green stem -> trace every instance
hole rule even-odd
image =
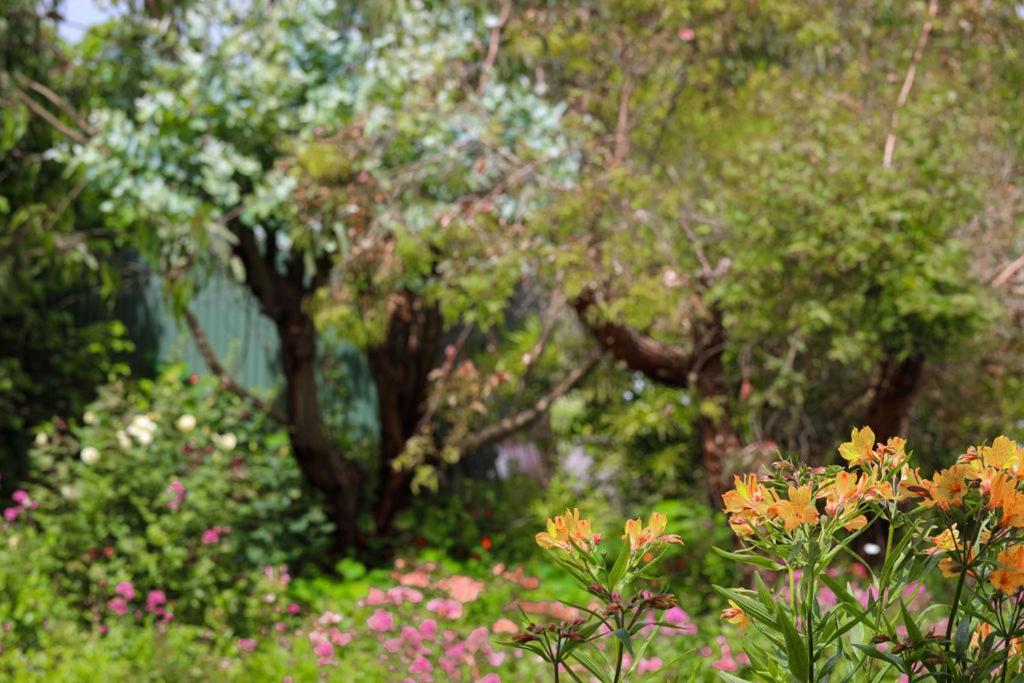
[[[561,647],[561,636],[559,636],[556,643],[553,666],[554,670],[554,683],[559,683],[559,674]]]
[[[613,683],[617,683],[620,679],[624,653],[624,647],[619,633],[616,633],[617,652],[616,665]],[[621,631],[623,627],[622,616],[617,613],[615,620],[617,628]]]
[[[815,601],[814,561],[813,558],[807,569],[808,583],[808,598],[806,623],[805,627],[807,632],[809,677],[810,683],[814,683],[815,679],[815,660],[813,630],[813,609]]]
[[[954,626],[959,603],[968,570],[966,566],[966,562],[961,561],[961,570],[955,591],[945,635],[945,650],[948,655],[949,649],[950,651],[952,634]]]

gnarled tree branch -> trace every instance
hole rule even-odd
[[[601,359],[602,351],[594,349],[581,364],[568,373],[546,393],[526,409],[468,435],[454,445],[462,452],[468,452],[496,442],[527,426],[545,414],[555,400],[566,394],[588,375]]]
[[[238,396],[269,416],[277,422],[283,425],[289,425],[288,418],[281,410],[267,403],[244,388],[234,379],[220,361],[199,322],[191,312],[186,309],[184,315],[186,323],[190,330],[197,347],[212,373],[217,377],[221,387]]]
[[[572,304],[580,319],[592,334],[599,346],[633,370],[640,372],[649,378],[665,385],[681,388],[689,387],[694,358],[691,353],[681,348],[658,341],[639,332],[628,326],[606,321],[596,322],[589,319],[588,314],[595,302],[593,293],[587,292],[573,300]]]

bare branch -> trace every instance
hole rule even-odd
[[[90,127],[83,116],[69,103],[63,98],[47,86],[32,79],[22,77],[18,79],[23,81],[28,87],[41,95],[62,110],[65,114],[71,118],[78,127],[82,131],[90,135],[95,135],[95,130]]]
[[[282,425],[288,425],[288,418],[283,412],[254,395],[239,384],[230,374],[222,364],[218,358],[204,331],[198,321],[187,308],[184,313],[184,317],[199,351],[211,371],[218,379],[221,387],[241,398]]]
[[[477,87],[477,93],[482,92],[488,77],[495,64],[500,45],[501,33],[511,14],[512,4],[509,0],[506,0],[502,5],[497,24],[491,29],[487,54],[481,66],[479,79]]]
[[[15,97],[29,107],[29,109],[42,118],[54,128],[79,144],[88,144],[88,138],[80,132],[67,126],[49,111],[43,107],[31,97],[18,88],[14,88]]]
[[[900,92],[894,109],[891,116],[889,131],[886,139],[883,158],[883,168],[887,169],[891,168],[896,140],[896,131],[898,124],[899,111],[906,104],[915,80],[917,68],[927,44],[938,9],[938,0],[930,0],[928,11],[928,17],[923,26]]]
[[[1024,269],[1024,254],[1009,263],[1001,270],[991,282],[991,286],[998,288],[1005,285],[1022,269]]]
[[[527,426],[545,414],[555,400],[567,393],[586,377],[600,360],[602,353],[595,349],[588,356],[583,363],[568,373],[546,393],[531,406],[496,423],[468,435],[455,444],[460,452],[470,452],[500,440]]]
[[[617,165],[624,160],[629,150],[629,113],[630,101],[635,85],[633,78],[629,75],[625,75],[620,91],[619,108],[614,140],[613,164]]]

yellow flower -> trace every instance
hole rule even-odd
[[[851,441],[841,444],[838,449],[841,456],[852,465],[857,465],[872,459],[872,454],[875,443],[875,435],[873,431],[870,427],[864,427],[859,430],[855,428],[851,431]]]
[[[1022,461],[1022,453],[1019,445],[1005,436],[998,436],[991,446],[984,446],[980,448],[980,457],[985,466],[1016,471]]]
[[[730,607],[722,610],[721,615],[722,619],[729,623],[738,625],[741,631],[746,629],[751,622],[749,617],[733,600],[729,600]]]
[[[1024,544],[1019,544],[1008,548],[997,555],[997,562],[1000,566],[989,574],[989,581],[994,588],[1008,594],[1014,593],[1024,586]]]
[[[571,551],[573,544],[586,548],[592,548],[597,543],[596,536],[592,533],[590,521],[580,517],[580,513],[578,507],[571,510],[567,509],[564,515],[556,516],[553,520],[549,518],[547,522],[547,531],[536,534],[535,539],[540,548],[548,549],[556,547]]]
[[[816,523],[820,517],[814,502],[810,485],[806,485],[799,488],[789,485],[788,490],[788,500],[780,500],[769,508],[769,514],[782,518],[786,531],[792,531],[799,525]]]
[[[635,552],[648,546],[660,543],[682,544],[682,539],[677,535],[667,535],[663,533],[667,526],[667,517],[663,513],[652,512],[649,518],[648,524],[645,528],[640,518],[627,520],[625,524],[623,539],[629,539],[631,552]]]

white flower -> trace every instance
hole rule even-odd
[[[97,422],[97,417],[96,413],[90,410],[91,411],[86,411],[83,415],[83,422],[88,425],[91,425]]]
[[[221,450],[228,452],[232,451],[237,445],[237,438],[235,434],[229,432],[223,435],[214,433],[211,437],[217,447]]]
[[[81,450],[80,457],[83,462],[88,465],[94,465],[100,458],[100,454],[99,450],[91,446],[87,446]]]
[[[152,441],[157,428],[156,424],[152,419],[145,415],[140,415],[135,417],[126,429],[127,434],[131,436],[143,446],[148,446]]]
[[[132,446],[132,442],[130,438],[126,432],[122,430],[116,431],[116,436],[119,446],[123,449],[127,449]]]
[[[46,445],[48,442],[48,437],[46,433],[42,432],[38,432],[35,437],[35,445],[40,447]]]
[[[79,491],[77,487],[69,485],[64,485],[60,487],[60,492],[62,496],[69,500],[76,500],[79,496]]]
[[[196,426],[196,418],[190,414],[182,414],[175,423],[177,428],[181,431],[186,433],[192,431]]]

